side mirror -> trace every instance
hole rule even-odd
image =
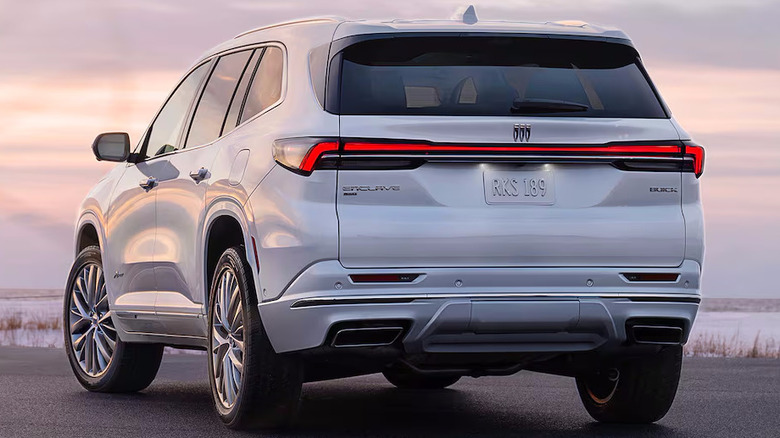
[[[129,158],[130,152],[130,146],[129,135],[126,133],[104,133],[97,136],[92,145],[92,149],[98,161],[124,162]]]

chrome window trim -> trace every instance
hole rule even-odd
[[[161,157],[165,157],[188,150],[195,150],[209,146],[228,136],[242,126],[265,114],[280,105],[285,100],[288,88],[289,68],[288,53],[286,47],[282,42],[271,41],[233,48],[212,55],[196,63],[180,78],[175,87],[158,110],[142,136],[142,143],[146,142],[149,130],[170,98],[186,78],[196,69],[209,62],[213,63],[208,73],[200,83],[196,93],[198,97],[191,102],[187,112],[187,122],[183,126],[177,137],[177,143],[181,142],[184,131],[188,130],[193,118],[196,100],[200,99],[203,89],[215,66],[215,60],[220,57],[247,50],[254,50],[269,47],[279,47],[283,55],[282,87],[279,99],[257,114],[242,122],[232,129],[214,140],[206,144],[180,149],[151,157],[144,158],[143,162],[148,162]],[[138,151],[146,153],[146,143]],[[128,166],[138,164],[128,162]],[[250,82],[247,91],[252,87]],[[262,60],[262,56],[258,61],[258,65]]]

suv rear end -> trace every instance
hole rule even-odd
[[[576,31],[528,33],[426,29],[424,25],[384,27],[382,32],[348,32],[349,24],[342,24],[329,48],[322,102],[325,111],[339,116],[339,138],[294,137],[275,142],[275,161],[296,175],[282,178],[292,192],[309,193],[306,184],[323,184],[317,172],[336,172],[334,210],[338,223],[338,258],[312,261],[274,299],[259,304],[263,323],[276,353],[294,353],[305,359],[307,379],[312,380],[381,371],[398,387],[445,387],[465,375],[507,374],[526,369],[576,376],[584,404],[593,417],[605,421],[656,421],[671,405],[679,376],[682,344],[686,341],[698,307],[703,235],[698,179],[703,170],[703,149],[692,142],[673,120],[629,41],[617,34],[585,35]]]

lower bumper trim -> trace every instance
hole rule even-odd
[[[621,298],[639,302],[671,302],[700,304],[702,296],[693,294],[633,294],[621,293],[567,294],[557,293],[553,294],[531,293],[512,293],[508,294],[488,294],[470,295],[448,294],[413,295],[385,295],[329,297],[306,298],[295,301],[290,308],[300,308],[335,305],[384,304],[399,304],[410,303],[416,300],[441,299],[449,299],[458,298],[474,300],[494,300],[524,298],[566,299],[581,298]]]

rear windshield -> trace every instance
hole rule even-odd
[[[347,47],[342,53],[339,113],[349,115],[555,116],[560,117],[642,118],[667,118],[664,109],[647,78],[634,49],[622,44],[591,41],[520,37],[396,37],[369,40]]]

